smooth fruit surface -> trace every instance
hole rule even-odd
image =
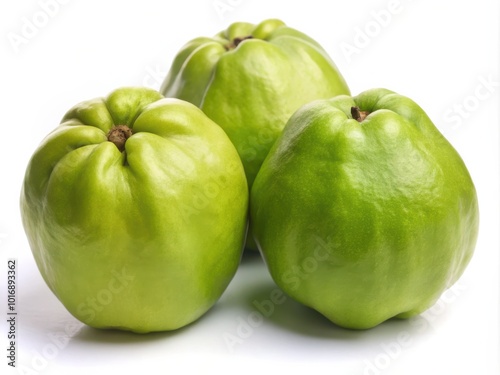
[[[21,195],[21,210],[24,227],[37,265],[48,286],[73,315],[86,324],[100,328],[112,328],[142,332],[172,330],[193,322],[206,312],[218,299],[236,272],[244,244],[247,217],[248,191],[244,171],[236,150],[224,132],[195,106],[177,99],[164,99],[157,91],[141,88],[121,88],[106,97],[82,102],[67,112],[59,126],[45,138],[33,155],[27,168]]]
[[[372,89],[355,97],[341,96],[327,100],[319,100],[304,106],[293,115],[265,161],[255,181],[251,194],[251,220],[254,238],[276,283],[287,293],[298,301],[315,309],[340,326],[357,329],[371,328],[392,317],[407,318],[420,313],[432,306],[444,291],[455,283],[464,271],[473,254],[479,226],[478,203],[474,184],[461,157],[437,129],[423,110],[413,100],[384,89]]]

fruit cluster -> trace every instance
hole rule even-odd
[[[358,329],[371,328],[392,317],[407,318],[428,309],[462,274],[473,254],[478,230],[478,204],[474,184],[460,156],[416,103],[387,89],[370,89],[354,97],[329,55],[315,40],[273,18],[256,25],[238,22],[213,37],[199,37],[187,43],[175,57],[160,91],[138,87],[119,88],[106,97],[81,102],[67,112],[60,125],[43,140],[28,164],[20,197],[23,223],[36,264],[50,289],[76,318],[93,327],[122,329],[141,333],[178,329],[198,319],[217,302],[237,271],[243,251],[259,250],[274,281],[287,295],[318,311],[339,326]],[[297,277],[296,270],[307,270],[307,277]]]

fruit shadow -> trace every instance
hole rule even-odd
[[[188,331],[195,329],[196,325],[201,324],[204,320],[209,318],[214,311],[210,310],[197,320],[183,327],[174,330],[166,331],[139,333],[115,328],[105,329],[95,328],[85,325],[82,328],[73,338],[74,341],[85,343],[91,343],[95,342],[111,344],[132,344],[144,342],[149,342],[167,340],[184,334]]]
[[[247,290],[244,298],[248,316],[255,315],[261,316],[265,323],[302,336],[306,336],[318,339],[348,341],[355,340],[380,342],[385,339],[392,339],[402,332],[416,333],[423,324],[418,324],[422,317],[415,317],[411,319],[390,319],[373,328],[364,330],[347,329],[336,325],[319,312],[296,301],[287,295],[269,278]]]
[[[181,333],[186,327],[173,331],[141,333],[137,333],[118,329],[100,329],[91,327],[86,325],[73,337],[73,341],[83,343],[93,343],[95,342],[111,344],[132,344],[144,342],[149,342],[175,336]]]

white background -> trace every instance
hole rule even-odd
[[[220,0],[162,1],[28,0],[2,2],[0,9],[0,93],[1,97],[0,176],[0,261],[1,373],[16,373],[7,367],[6,283],[7,258],[18,259],[17,371],[22,374],[88,374],[185,373],[191,369],[224,373],[251,373],[388,374],[499,374],[499,364],[499,118],[499,9],[497,1],[373,0],[332,2],[322,1]],[[256,306],[269,298],[275,287],[258,256],[245,257],[235,278],[214,308],[197,322],[176,332],[145,335],[94,330],[76,321],[53,296],[40,277],[21,226],[18,202],[25,166],[37,145],[58,123],[65,111],[80,101],[104,95],[120,86],[143,85],[158,88],[176,53],[185,42],[197,36],[211,36],[236,21],[258,22],[273,16],[315,38],[328,50],[355,94],[372,87],[385,87],[410,97],[422,106],[464,158],[478,189],[481,214],[480,234],[474,258],[461,279],[431,310],[411,321],[389,321],[370,331],[354,332],[337,328],[318,315],[287,299],[262,316]],[[239,342],[228,345],[227,337],[239,337]]]

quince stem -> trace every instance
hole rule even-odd
[[[226,44],[226,49],[229,50],[231,50],[237,48],[239,44],[245,40],[252,39],[253,39],[253,36],[249,35],[249,36],[242,37],[238,37],[234,38],[232,42],[227,45]]]
[[[371,112],[365,111],[361,111],[359,107],[351,107],[351,112],[352,118],[356,120],[361,123],[370,113]]]
[[[125,145],[126,141],[133,133],[129,127],[125,125],[117,125],[112,128],[107,135],[108,141],[114,143],[121,153],[125,150]]]

